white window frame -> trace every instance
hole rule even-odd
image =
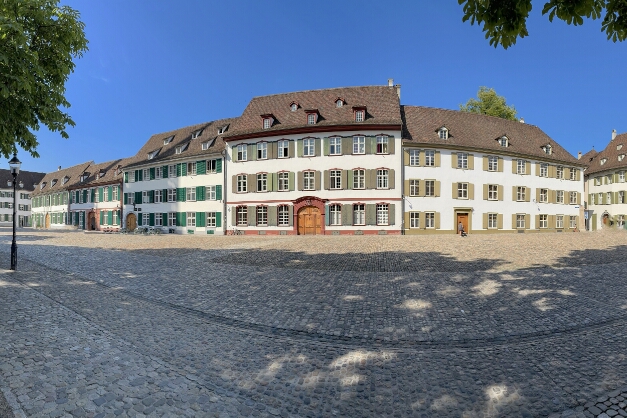
[[[548,228],[548,215],[546,214],[540,214],[539,217],[539,227],[540,229],[544,229]]]
[[[606,200],[607,204],[611,204],[613,203],[612,200],[612,192],[607,192],[606,195]]]
[[[278,154],[278,158],[289,158],[289,140],[279,140],[277,143]]]
[[[600,186],[601,184],[601,177],[599,176],[595,177],[594,180],[595,186]]]
[[[363,122],[365,118],[365,111],[363,110],[357,110],[355,113],[355,121],[358,122]]]
[[[311,157],[315,156],[315,139],[313,138],[307,138],[303,139],[303,156],[306,157]]]
[[[238,144],[237,147],[237,161],[247,161],[247,144]]]
[[[425,228],[428,229],[435,229],[435,212],[425,212]]]
[[[558,229],[563,229],[564,227],[564,215],[556,215],[556,224],[555,228]]]
[[[278,172],[277,175],[278,191],[289,191],[289,172]]]
[[[330,189],[333,190],[338,190],[342,189],[342,170],[331,170],[329,171],[330,183]]]
[[[206,173],[208,174],[217,172],[217,159],[206,160]]]
[[[462,153],[457,153],[457,168],[460,169],[467,169],[468,167],[468,153],[466,153],[460,152]]]
[[[154,203],[162,203],[163,201],[163,193],[162,189],[158,189],[154,191]]]
[[[376,176],[376,188],[379,189],[389,189],[389,170],[387,169],[377,169]]]
[[[436,166],[435,165],[435,150],[425,150],[425,166],[432,167]]]
[[[266,173],[259,173],[256,175],[257,187],[257,192],[267,192],[268,190],[268,174]]]
[[[577,204],[577,192],[570,191],[569,194],[570,200],[569,198],[570,204]]]
[[[257,160],[263,160],[267,159],[267,149],[268,143],[266,142],[261,142],[257,143]]]
[[[365,225],[365,204],[359,203],[357,204],[353,204],[353,225]]]
[[[216,186],[214,185],[209,185],[211,186],[206,186],[205,192],[206,196],[206,200],[210,200],[214,201],[217,199],[216,190]]]
[[[577,226],[577,218],[574,216],[570,216],[569,220],[570,228],[571,229],[575,229]]]
[[[562,190],[557,190],[556,193],[556,203],[564,204],[564,191]]]
[[[197,166],[196,162],[188,162],[187,165],[187,175],[190,176],[195,176],[197,173]]]
[[[497,201],[498,199],[498,185],[489,184],[488,187],[488,200],[493,201]]]
[[[425,196],[430,197],[435,197],[435,180],[425,180]]]
[[[389,154],[389,137],[387,136],[381,135],[376,137],[376,154]]]
[[[142,202],[140,203],[147,204],[145,203],[150,203],[149,200],[149,191],[142,191]]]
[[[468,192],[469,186],[468,188],[468,183],[462,182],[458,182],[457,185],[457,198],[460,199],[468,199]]]
[[[256,226],[267,226],[268,224],[268,208],[267,206],[259,205],[261,206],[256,206]]]
[[[352,188],[355,189],[365,189],[365,169],[353,169],[353,183]]]
[[[376,221],[378,226],[385,226],[389,225],[389,205],[387,204],[377,204],[376,207]]]
[[[303,190],[305,190],[310,191],[315,190],[315,171],[304,171],[303,174]]]
[[[237,206],[235,210],[236,210],[236,222],[237,226],[243,227],[248,226],[248,210],[247,206]]]
[[[498,214],[494,213],[488,213],[488,229],[497,229],[498,227]]]
[[[278,226],[289,226],[289,206],[285,205],[280,205],[277,210],[277,218],[278,216],[277,222]]]
[[[622,170],[618,172],[618,181],[622,183],[626,182],[625,181],[625,172],[626,171]]]
[[[172,202],[176,202],[177,195],[176,192],[177,192],[176,188],[172,188],[170,189],[166,189],[168,190],[167,195],[167,202],[171,203]],[[129,195],[130,197],[130,194]]]
[[[548,163],[540,163],[540,177],[548,177]]]
[[[341,209],[341,205],[337,204],[333,204],[329,206],[329,224],[332,226],[338,226],[342,225]]]
[[[556,166],[556,178],[559,179],[563,179],[564,177],[564,167],[560,165]]]
[[[342,151],[341,147],[342,139],[341,137],[333,137],[329,138],[329,155],[341,155]]]
[[[569,173],[570,175],[570,180],[575,182],[576,178],[577,169],[573,168],[571,168]]]
[[[186,212],[186,226],[189,227],[195,227],[196,225],[196,212]]]
[[[410,212],[410,223],[409,228],[412,229],[416,229],[420,228],[420,212]]]
[[[205,215],[206,221],[205,223],[206,227],[212,228],[216,227],[217,223],[217,213],[215,212],[206,212]]]
[[[547,203],[548,201],[548,189],[544,188],[541,188],[540,190],[539,199],[539,203]]]
[[[409,182],[409,196],[414,197],[419,196],[420,187],[419,185],[420,181],[417,179],[410,179]]]
[[[155,226],[163,226],[163,215],[161,212],[157,212],[156,214],[155,212]],[[114,211],[114,221],[116,215]]]
[[[364,136],[356,135],[358,136],[353,136],[353,152],[351,153],[358,155],[365,154],[365,136]]]
[[[314,113],[311,113],[307,114],[307,124],[310,125],[315,125],[317,120],[316,114]]]
[[[498,171],[498,157],[496,156],[488,156],[488,171],[494,172]]]
[[[526,227],[526,223],[525,214],[516,214],[516,222],[515,229],[525,229]]]
[[[247,193],[247,175],[245,174],[239,174],[238,173],[236,182],[237,188],[237,193]]]
[[[142,215],[142,225],[147,226],[149,225],[150,221],[150,213],[146,212],[142,212],[141,217]],[[106,213],[105,214],[104,219],[106,225],[106,218],[107,220]]]
[[[263,119],[263,129],[269,129],[271,127],[272,123],[272,118],[268,117]]]
[[[411,149],[413,150],[409,150],[409,165],[412,166],[419,166],[420,164],[419,160],[420,150]]]
[[[168,225],[166,226],[172,227],[176,227],[177,213],[175,212],[168,212]]]
[[[526,200],[526,187],[524,186],[517,186],[517,200],[518,202],[522,202]]]
[[[517,174],[522,175],[526,174],[526,161],[524,160],[518,159],[516,160],[517,168]]]

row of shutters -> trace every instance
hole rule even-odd
[[[322,184],[322,179],[324,179],[324,190],[330,190],[331,184],[331,170],[325,170],[322,172],[318,171],[314,171],[314,186],[313,190],[321,190]],[[296,187],[300,191],[305,190],[304,185],[304,171],[297,172],[299,173],[288,172],[288,191],[294,191]],[[341,186],[340,190],[346,190],[353,189],[354,181],[354,170],[336,170],[341,172]],[[365,189],[377,189],[377,169],[367,169],[365,172]],[[278,173],[263,173],[268,175],[267,182],[267,191],[278,191]],[[247,192],[257,192],[257,174],[246,174]],[[395,169],[388,169],[388,189],[395,188]],[[232,190],[237,191],[238,174],[232,177]],[[298,181],[296,185],[296,176]]]
[[[57,193],[50,195],[39,196],[32,199],[32,207],[38,207],[55,205],[62,205],[67,204],[67,195],[64,191],[64,193]]]
[[[96,198],[96,193],[98,193],[98,198],[99,202],[108,202],[113,200],[113,187],[117,188],[117,192],[119,197],[120,190],[120,186],[110,186],[106,187],[102,187],[95,189],[87,189],[74,191],[73,201],[76,203],[80,202],[81,192],[82,194],[82,202],[87,202],[88,194],[91,202],[95,202]]]
[[[195,186],[196,201],[206,201],[206,186]],[[185,202],[186,198],[187,188],[176,188],[176,202]],[[142,192],[133,192],[134,202],[137,204],[142,203],[143,199]],[[216,185],[216,200],[222,200],[222,185]],[[155,190],[148,190],[148,195],[149,203],[155,203]],[[162,189],[162,203],[167,203],[168,189]],[[123,203],[128,205],[128,197],[130,193],[123,193]]]
[[[595,205],[610,204],[616,204],[627,203],[625,196],[627,196],[627,191],[623,191],[622,194],[623,197],[621,202],[619,192],[610,192],[610,198],[608,201],[607,192],[594,193],[588,194],[588,202],[590,203],[595,198]]]
[[[148,169],[148,174],[149,178],[143,179],[143,169],[134,170],[135,181],[154,180],[156,179],[156,167],[152,167]],[[207,174],[207,160],[201,160],[194,163],[196,166],[196,174],[199,175]],[[176,166],[176,177],[187,176],[188,170],[188,163],[178,163]],[[169,165],[162,166],[162,178],[168,178],[169,174]],[[216,173],[222,173],[222,159],[216,159]],[[128,172],[124,172],[124,182],[128,184]]]
[[[187,212],[176,212],[176,226],[180,226],[183,227],[187,226]],[[195,212],[196,227],[206,227],[206,212]],[[148,225],[143,225],[144,221],[143,217],[140,213],[137,218],[137,222],[138,226],[155,226],[155,213],[149,213]],[[216,222],[216,227],[222,227],[222,212],[215,212]],[[163,226],[167,225],[168,213],[162,213],[162,224]]]

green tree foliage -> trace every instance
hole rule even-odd
[[[506,49],[517,42],[518,37],[522,38],[528,35],[526,21],[532,8],[531,0],[458,0],[459,5],[463,4],[464,22],[470,20],[471,24],[483,25],[485,36],[494,47],[500,45]],[[550,0],[545,3],[542,10],[542,15],[547,15],[550,22],[556,17],[570,25],[582,25],[585,19],[599,19],[605,9],[601,30],[606,33],[608,39],[615,41],[624,41],[627,37],[627,0]]]
[[[460,110],[462,111],[487,115],[494,116],[514,121],[518,120],[517,116],[517,112],[513,105],[512,106],[508,106],[504,97],[498,95],[494,89],[481,86],[477,94],[477,99],[473,98],[469,99],[466,104],[460,105]]]
[[[50,131],[59,132],[62,137],[67,138],[66,125],[75,126],[74,120],[60,108],[69,108],[70,104],[65,97],[65,84],[75,66],[73,59],[81,56],[87,49],[87,41],[84,34],[84,24],[79,20],[80,16],[78,12],[67,6],[58,6],[58,0],[0,0],[0,153],[7,157],[20,147],[35,157],[39,156],[36,151],[38,143],[33,131],[39,130],[41,124],[45,125]]]

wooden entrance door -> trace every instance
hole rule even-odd
[[[457,213],[457,220],[455,226],[455,227],[458,232],[456,233],[459,233],[458,228],[459,223],[461,222],[463,226],[465,232],[469,232],[468,225],[468,213]]]
[[[126,222],[126,229],[129,231],[134,231],[136,227],[136,218],[135,214],[131,213],[127,215]]]
[[[313,234],[311,235],[321,234],[322,221],[322,217],[320,211],[317,207],[313,206],[308,206],[301,208],[298,212],[298,234],[302,235]]]
[[[50,215],[48,212],[45,216],[45,227],[46,229],[50,228],[50,222],[51,224]]]
[[[609,215],[607,214],[603,214],[603,216],[602,221],[605,226],[609,225],[608,224]]]
[[[94,212],[91,212],[89,215],[89,223],[88,221],[89,229],[91,230],[95,230],[96,228],[96,216]]]

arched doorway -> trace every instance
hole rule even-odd
[[[50,214],[48,213],[46,213],[45,218],[45,227],[46,229],[50,228]]]
[[[298,211],[298,235],[314,235],[321,234],[322,224],[322,218],[321,214],[320,209],[314,206],[305,206]]]
[[[88,222],[89,230],[96,230],[96,217],[95,212],[90,212],[89,215]]]
[[[609,220],[609,215],[607,212],[603,214],[602,219],[603,225],[606,226],[610,223]]]
[[[129,231],[134,231],[136,227],[136,217],[134,213],[130,213],[127,215],[126,222],[126,229]]]

